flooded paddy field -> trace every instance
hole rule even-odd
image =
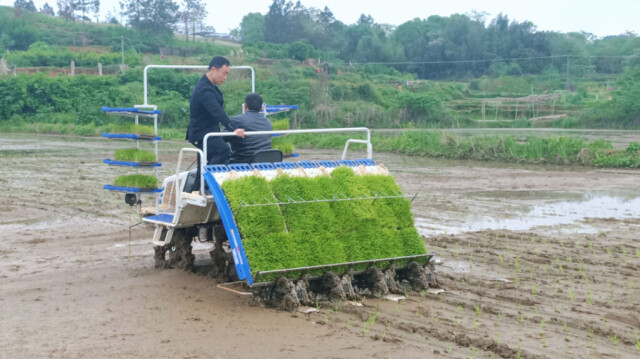
[[[210,277],[181,271],[153,269],[152,230],[137,225],[129,237],[128,224],[137,220],[121,195],[102,190],[102,186],[127,171],[101,164],[117,149],[129,144],[94,138],[0,134],[0,337],[0,358],[26,357],[81,358],[89,357],[138,358],[242,358],[265,357],[300,358],[631,358],[640,356],[640,171],[559,166],[529,166],[484,162],[436,160],[390,154],[374,154],[374,159],[385,164],[408,195],[418,193],[412,205],[416,224],[429,251],[434,251],[440,288],[412,294],[399,302],[369,298],[362,301],[321,305],[314,314],[291,313],[253,305],[249,299],[221,290]],[[161,176],[174,173],[180,142],[161,143]],[[302,150],[300,159],[337,158],[339,152]],[[207,258],[207,245],[194,248],[198,258]]]

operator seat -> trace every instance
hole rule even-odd
[[[268,150],[263,150],[255,152],[250,158],[248,162],[249,164],[253,163],[272,162],[270,163],[282,162],[283,156],[282,151],[275,149],[270,149]]]

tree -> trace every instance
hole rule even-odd
[[[56,15],[55,14],[54,9],[47,3],[45,3],[42,7],[40,11],[40,13],[52,16]]]
[[[178,4],[171,0],[126,0],[125,5],[129,23],[133,28],[152,38],[159,36],[164,37],[170,37],[173,35],[172,26],[178,21],[178,12],[179,8]]]
[[[265,41],[264,40],[265,17],[260,13],[254,12],[255,13],[250,13],[244,16],[240,24],[239,35],[242,41],[246,43],[253,43],[261,41]]]
[[[183,10],[178,12],[177,16],[180,22],[182,23],[187,41],[190,30],[193,35],[193,40],[195,43],[195,36],[197,31],[203,29],[204,25],[204,20],[208,13],[205,7],[206,4],[201,0],[183,0]]]
[[[74,20],[74,3],[70,0],[57,0],[58,14],[58,16],[63,18],[67,20]]]
[[[285,4],[285,0],[274,0],[270,6],[268,12],[265,16],[264,23],[264,32],[266,41],[276,43],[283,43],[290,42],[290,32],[291,12],[293,5],[290,1]]]
[[[80,18],[84,21],[89,18],[85,15],[88,13],[96,14],[99,13],[100,5],[100,0],[73,0],[73,6],[74,12],[80,12],[81,14]]]
[[[26,1],[28,0],[16,0],[14,3],[14,8],[19,9],[21,9],[29,11],[36,12],[37,10],[32,0]]]

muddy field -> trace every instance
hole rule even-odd
[[[213,280],[203,275],[174,270],[154,270],[150,228],[135,226],[129,238],[128,224],[139,221],[120,195],[103,191],[102,186],[127,170],[115,170],[100,162],[127,144],[92,138],[0,134],[0,358],[31,357],[72,358],[375,358],[634,358],[640,356],[640,171],[588,169],[577,167],[528,167],[474,162],[442,161],[383,154],[374,157],[387,165],[407,193],[420,193],[413,205],[416,222],[428,249],[437,253],[436,268],[444,292],[433,290],[412,294],[398,302],[368,298],[362,301],[322,305],[315,314],[291,313],[253,305],[249,299],[217,288]],[[173,172],[180,143],[161,144],[162,176]],[[206,266],[207,246],[196,247],[197,264]]]

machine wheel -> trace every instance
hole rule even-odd
[[[182,231],[176,230],[174,233],[168,249],[169,255],[168,263],[170,268],[176,268],[188,271],[193,271],[195,257],[192,253],[192,246],[191,248],[192,237],[186,236]]]
[[[215,248],[209,253],[213,263],[213,268],[210,275],[224,282],[228,282],[237,281],[238,279],[235,269],[235,266],[232,254],[228,246],[228,242],[224,228],[221,224],[213,227],[213,233]]]
[[[154,254],[155,268],[176,268],[189,271],[193,271],[195,257],[192,253],[192,249],[191,244],[193,237],[185,234],[183,230],[175,230],[169,244],[162,246],[158,246],[154,247],[155,256]],[[169,252],[169,258],[166,260],[166,253]]]

